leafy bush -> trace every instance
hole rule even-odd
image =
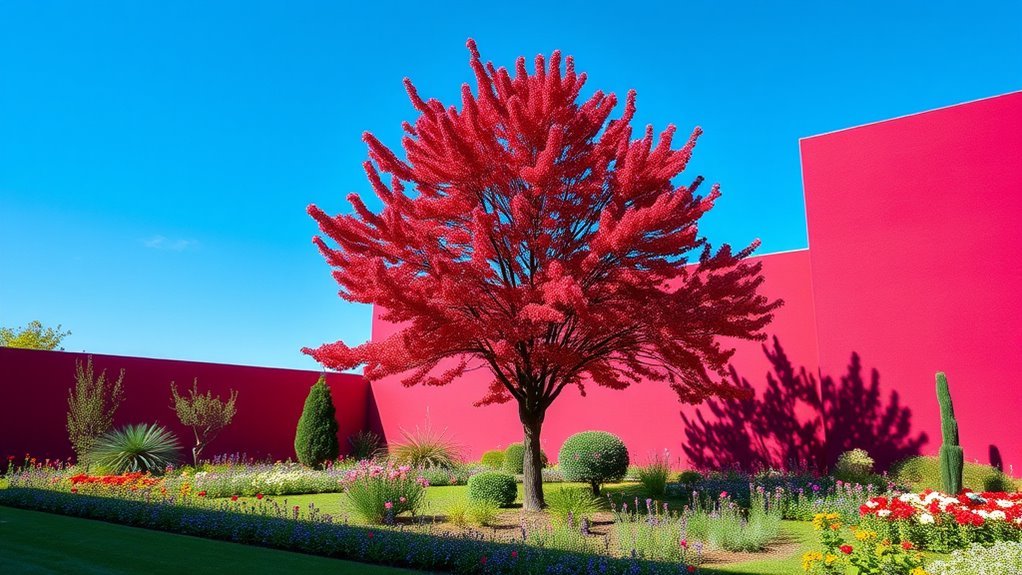
[[[397,462],[416,468],[429,468],[452,469],[457,467],[461,459],[461,448],[452,439],[448,437],[446,431],[436,431],[428,424],[423,428],[416,428],[414,432],[402,430],[402,441],[391,448],[391,454]]]
[[[1006,542],[1000,541],[988,547],[980,544],[973,544],[967,549],[952,553],[948,559],[933,562],[926,570],[933,575],[1005,575],[1022,573],[1022,542]]]
[[[548,506],[547,510],[558,522],[574,526],[583,519],[592,520],[592,515],[602,509],[603,503],[601,499],[594,497],[590,491],[584,488],[568,488],[562,487],[546,494],[545,499]]]
[[[336,459],[339,453],[339,443],[337,438],[338,424],[335,418],[336,412],[325,376],[321,376],[311,388],[298,423],[294,445],[298,460],[306,466],[318,469],[323,467],[326,462]]]
[[[517,497],[517,485],[513,476],[499,472],[483,472],[472,476],[468,480],[468,497],[470,501],[475,502],[489,501],[501,507],[506,507],[511,505]]]
[[[164,427],[154,424],[127,425],[120,429],[110,431],[98,438],[88,460],[102,470],[115,474],[134,472],[161,474],[170,466],[177,464],[180,459],[180,444],[175,436]]]
[[[650,461],[648,465],[637,468],[637,477],[647,494],[655,498],[663,498],[666,492],[666,487],[671,472],[670,467],[669,456],[657,454]]]
[[[383,453],[383,442],[381,437],[373,431],[366,430],[362,430],[348,437],[348,442],[350,446],[349,456],[355,460],[376,459]]]
[[[833,470],[833,476],[841,481],[855,483],[868,483],[870,478],[873,474],[874,461],[865,450],[856,448],[840,454]]]
[[[90,354],[84,367],[80,361],[75,362],[75,387],[69,391],[67,421],[67,429],[72,446],[80,463],[85,461],[95,445],[97,439],[111,428],[115,412],[124,398],[122,386],[125,370],[121,370],[115,382],[107,381],[104,369],[96,379]]]
[[[179,394],[174,383],[171,383],[172,398],[174,403],[174,408],[182,424],[192,428],[196,439],[196,443],[192,450],[194,465],[198,465],[200,454],[219,433],[222,429],[229,425],[236,413],[236,406],[237,392],[232,390],[227,401],[223,401],[219,396],[213,396],[212,391],[208,391],[204,394],[198,393],[197,378],[193,381],[193,387],[187,396]]]
[[[363,460],[353,469],[348,471],[343,480],[344,491],[348,496],[356,513],[369,523],[392,523],[399,514],[406,512],[415,512],[423,502],[427,483],[423,478],[413,475],[409,466],[398,466],[391,462],[381,465]]]
[[[910,491],[920,492],[927,488],[937,490],[941,488],[941,478],[939,460],[934,456],[915,456],[898,463],[892,468],[891,475],[899,485],[904,485]],[[964,462],[963,488],[977,492],[990,491],[1013,491],[1013,482],[1006,475],[995,467],[974,463]]]
[[[566,480],[590,483],[594,495],[598,495],[601,484],[621,480],[628,470],[629,456],[627,449],[621,440],[615,435],[600,431],[586,431],[571,436],[563,443],[558,458],[559,466],[564,474]]]
[[[678,477],[678,482],[680,483],[689,485],[694,484],[702,480],[703,476],[699,472],[692,470],[687,470],[680,473]]]
[[[510,444],[504,451],[503,470],[508,473],[519,475],[523,473],[525,448],[523,443],[519,442]],[[541,464],[544,469],[548,464],[548,457],[542,449],[540,453]]]
[[[491,469],[498,470],[502,469],[505,457],[503,450],[492,450],[484,453],[481,458],[481,463]]]

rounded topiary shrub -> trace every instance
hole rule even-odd
[[[503,450],[492,450],[484,453],[481,458],[481,464],[492,469],[498,470],[503,468],[503,465],[505,456]]]
[[[833,471],[833,475],[836,479],[851,483],[868,483],[873,472],[874,462],[873,458],[863,449],[857,448],[841,453],[836,463]]]
[[[511,475],[499,472],[482,472],[470,477],[468,481],[468,499],[473,502],[489,502],[504,507],[511,505],[517,497],[517,488],[515,478]]]
[[[317,383],[313,385],[307,398],[300,418],[297,425],[294,447],[299,461],[304,465],[315,468],[321,468],[325,462],[335,460],[339,455],[338,426],[335,416],[336,411],[332,401],[331,393],[325,377],[321,376]]]
[[[503,471],[513,474],[523,474],[523,469],[525,448],[522,442],[511,444],[504,450]],[[540,453],[542,467],[547,467],[548,461],[547,455],[542,449]]]
[[[570,436],[562,445],[558,458],[558,463],[566,481],[572,481],[589,483],[597,496],[601,484],[621,480],[628,471],[629,457],[627,448],[617,436],[603,431],[586,431]]]

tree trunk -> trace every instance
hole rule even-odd
[[[523,508],[527,511],[541,511],[544,505],[542,486],[540,436],[544,413],[534,414],[520,413],[524,431],[523,492]]]

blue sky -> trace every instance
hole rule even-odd
[[[475,37],[485,57],[501,65],[559,48],[589,74],[589,88],[619,92],[638,89],[638,123],[676,123],[683,131],[700,124],[706,132],[689,169],[723,185],[724,195],[702,228],[712,241],[744,244],[759,236],[765,253],[807,246],[797,138],[1021,89],[1020,2],[627,2],[466,3],[447,6],[422,2],[45,2],[0,0],[0,325],[22,325],[34,319],[71,329],[67,350],[317,369],[298,349],[337,339],[359,342],[369,337],[370,309],[344,303],[310,239],[316,230],[304,207],[313,202],[332,212],[346,209],[345,194],[368,191],[360,165],[367,155],[359,136],[365,129],[396,146],[402,121],[415,119],[400,82],[409,75],[423,94],[454,103],[461,83],[471,80],[464,40]]]

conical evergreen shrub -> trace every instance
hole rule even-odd
[[[338,426],[335,416],[335,410],[325,376],[321,376],[317,383],[313,385],[307,398],[297,426],[295,441],[295,450],[299,461],[308,467],[319,468],[323,467],[324,463],[336,459],[339,453]]]

